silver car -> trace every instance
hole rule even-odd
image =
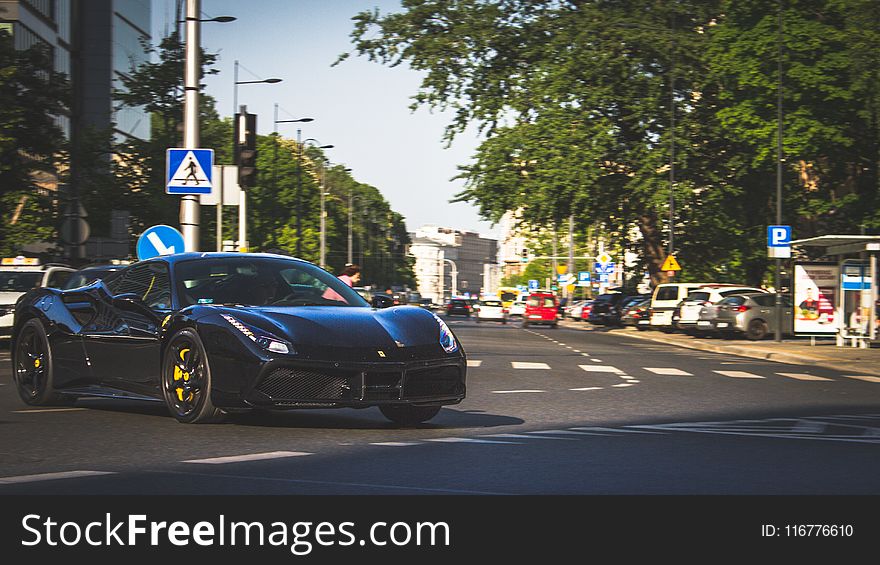
[[[719,333],[732,334],[744,334],[747,339],[754,340],[760,340],[775,332],[776,328],[775,302],[777,294],[767,293],[754,293],[733,295],[726,297],[714,305],[715,315],[711,321],[713,329]],[[793,334],[793,310],[791,301],[788,296],[782,295],[783,317],[782,334],[789,335]],[[704,313],[701,311],[701,321]]]

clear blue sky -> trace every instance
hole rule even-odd
[[[206,78],[206,93],[216,98],[219,114],[226,116],[233,114],[234,62],[239,61],[239,81],[279,77],[283,83],[238,85],[238,103],[258,115],[258,133],[267,134],[273,130],[274,104],[279,103],[279,120],[311,116],[315,122],[277,125],[282,136],[295,139],[298,126],[302,131],[302,139],[313,138],[336,147],[326,151],[330,161],[352,168],[355,180],[376,186],[395,210],[405,217],[409,231],[430,223],[497,236],[497,229],[480,219],[473,204],[449,204],[450,198],[464,186],[460,180],[450,181],[457,173],[456,165],[467,163],[479,142],[475,134],[460,135],[448,149],[441,139],[449,117],[423,108],[413,112],[408,108],[421,80],[420,74],[403,66],[390,68],[354,55],[336,67],[330,67],[340,54],[353,49],[349,35],[353,27],[352,15],[377,6],[383,14],[399,10],[398,0],[201,0],[203,17],[230,15],[239,19],[232,23],[202,23],[202,47],[220,56],[215,67],[220,73]],[[160,38],[173,22],[174,0],[153,0],[154,42]]]

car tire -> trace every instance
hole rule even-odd
[[[170,412],[179,422],[188,424],[217,422],[223,418],[223,412],[214,406],[211,397],[211,373],[206,351],[199,335],[193,328],[183,328],[174,334],[168,342],[162,362],[161,379],[162,393]]]
[[[382,414],[389,420],[401,426],[410,426],[420,424],[428,421],[438,414],[441,408],[440,406],[422,406],[400,405],[380,405],[379,408]]]
[[[529,324],[527,321],[523,320],[522,324],[522,328],[528,328]]]
[[[32,318],[24,323],[16,338],[12,355],[13,377],[19,396],[26,404],[38,406],[69,405],[77,399],[73,396],[65,396],[56,392],[53,385],[54,369],[51,347],[47,338],[45,326],[38,318]]]
[[[747,327],[745,334],[747,339],[754,341],[758,341],[763,339],[768,335],[769,331],[767,324],[762,320],[752,320]]]

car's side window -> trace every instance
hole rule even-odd
[[[65,271],[60,269],[58,270],[54,270],[49,274],[46,286],[53,288],[63,288],[68,280],[73,273],[70,271]]]
[[[138,295],[151,309],[171,309],[171,286],[167,266],[159,261],[129,268],[120,276],[115,278],[108,283],[108,287],[113,295],[132,293]]]

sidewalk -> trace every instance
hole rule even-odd
[[[614,328],[595,326],[585,323],[565,321],[563,325],[568,328],[623,335],[687,348],[801,365],[825,367],[853,374],[880,376],[880,348],[871,348],[837,347],[833,338],[823,339],[816,338],[816,345],[811,346],[808,338],[790,338],[778,343],[770,339],[757,342],[741,339],[699,338],[679,333],[666,333],[654,330],[639,331],[632,327]]]

